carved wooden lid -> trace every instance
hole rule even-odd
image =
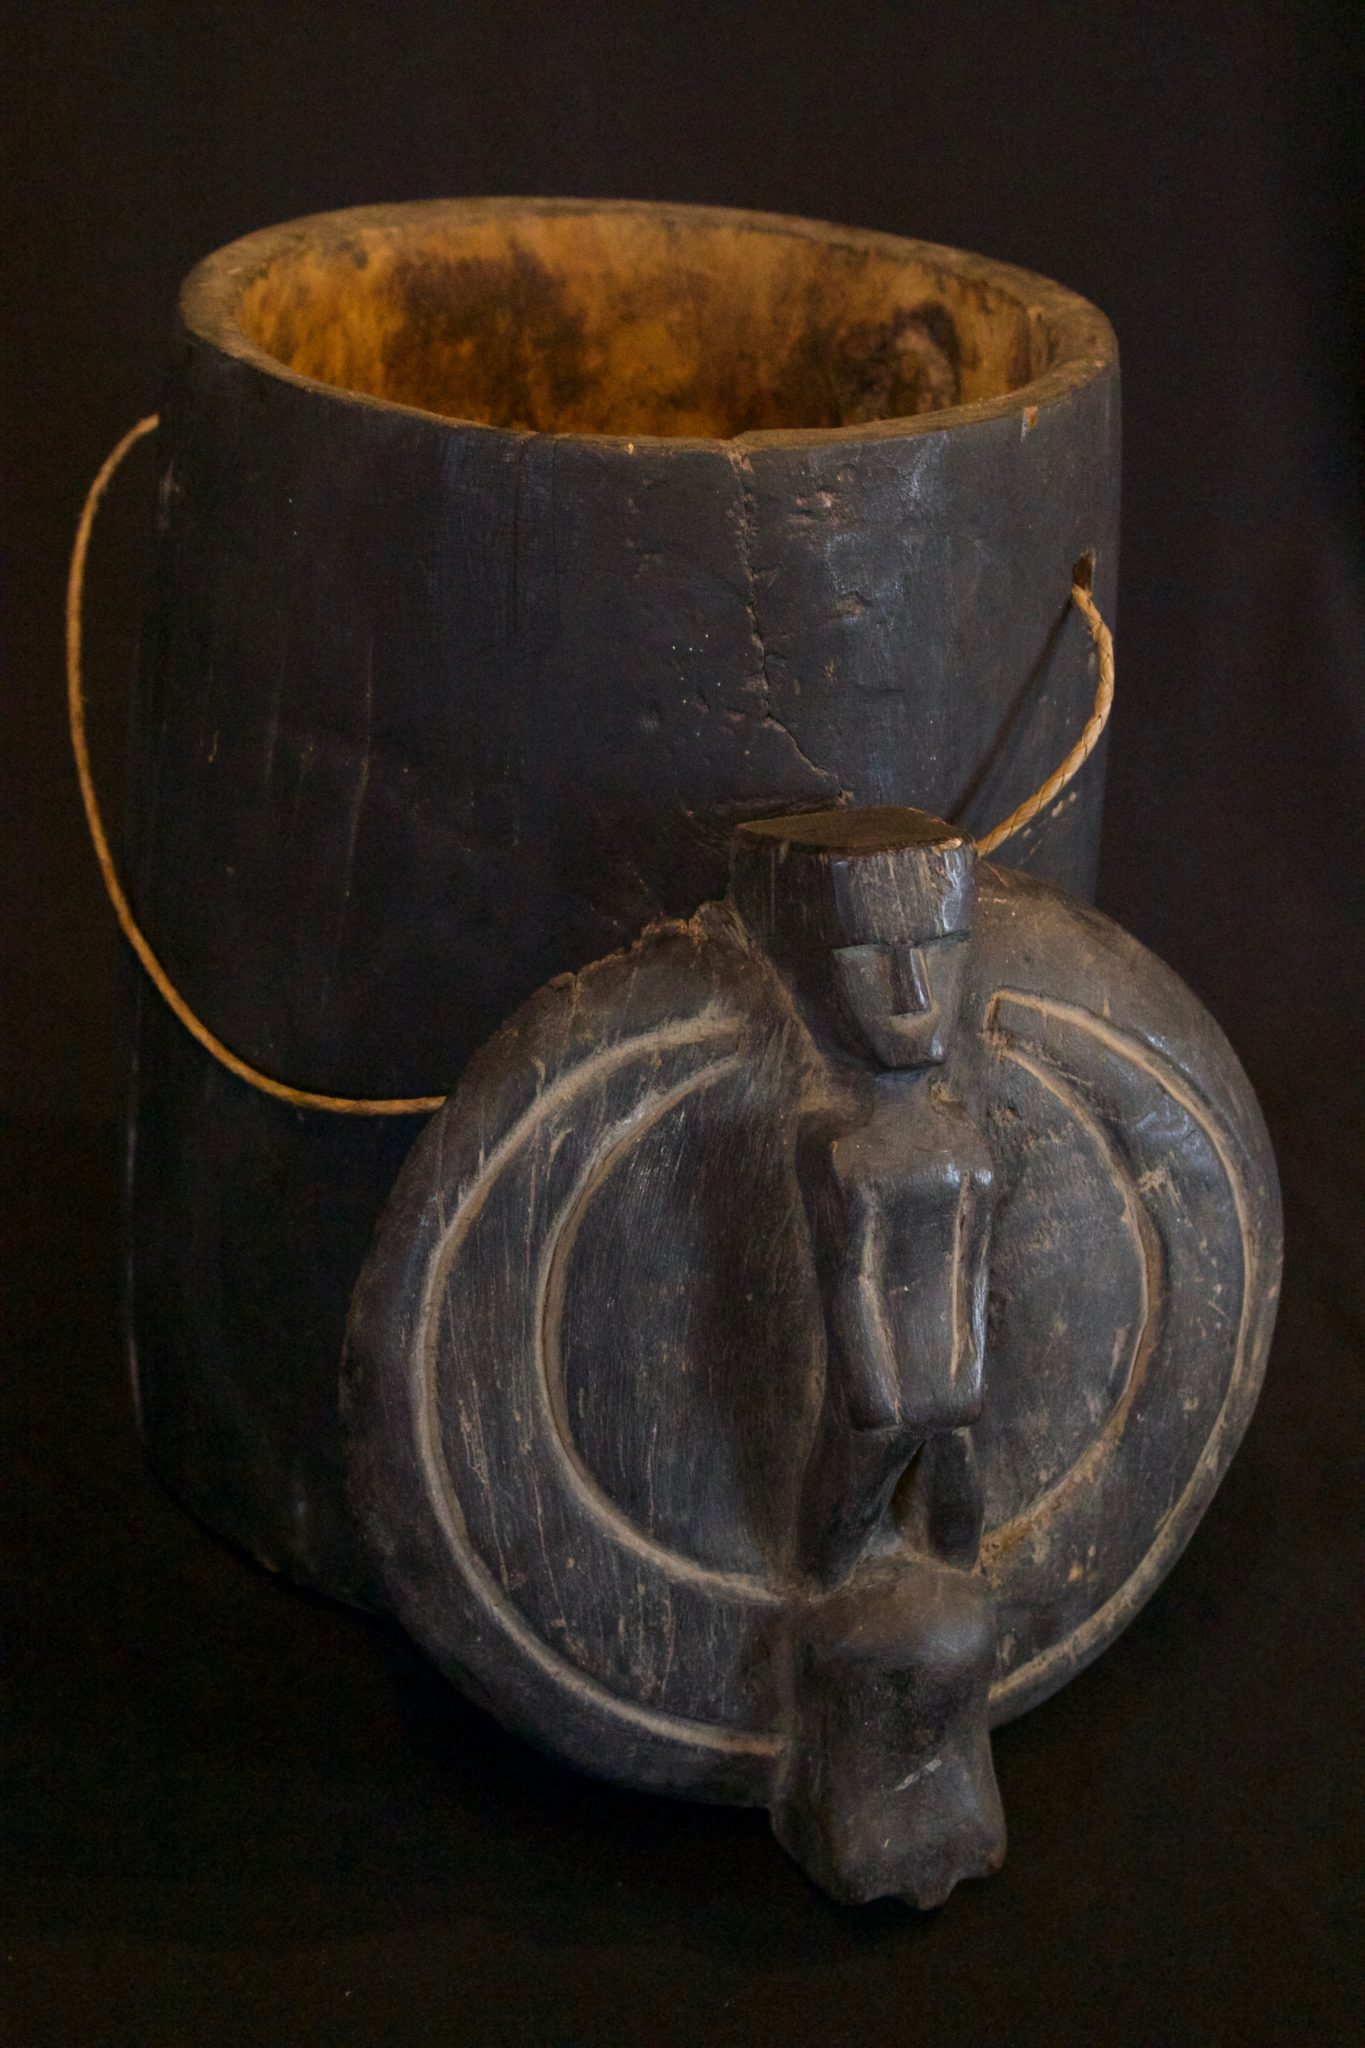
[[[714,906],[540,992],[487,1048],[411,1154],[355,1299],[347,1367],[356,1485],[381,1577],[398,1614],[445,1668],[544,1747],[623,1782],[729,1798],[774,1800],[793,1731],[791,1649],[841,1582],[963,1563],[991,1605],[990,1719],[1003,1720],[1048,1694],[1110,1641],[1161,1579],[1205,1507],[1250,1413],[1263,1364],[1278,1270],[1278,1198],[1260,1116],[1222,1036],[1177,978],[1108,922],[1041,884],[982,867],[959,1014],[941,1061],[898,1071],[823,1046],[755,937],[730,906]],[[937,1426],[970,1460],[928,1506],[894,1481]],[[886,1416],[876,1410],[877,1342],[864,1347],[840,1289],[856,1266],[893,1359]]]

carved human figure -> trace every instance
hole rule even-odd
[[[555,1754],[624,1784],[767,1806],[779,1838],[816,1882],[849,1901],[896,1894],[925,1907],[1000,1860],[1005,1839],[987,1729],[1051,1693],[1114,1638],[1177,1557],[1237,1444],[1260,1383],[1279,1281],[1279,1215],[1272,1156],[1252,1095],[1218,1029],[1172,974],[1104,918],[1023,874],[980,865],[963,837],[920,813],[843,810],[740,827],[730,897],[538,992],[480,1055],[412,1151],[355,1294],[344,1378],[350,1476],[385,1600],[459,1684]],[[992,1305],[988,1366],[983,1364],[986,1256]]]
[[[965,982],[975,888],[975,848],[943,822],[912,811],[825,812],[748,826],[739,832],[731,896],[789,986],[806,1025],[831,1068],[829,1099],[806,1118],[797,1140],[797,1165],[823,1304],[827,1359],[825,1400],[803,1490],[798,1547],[805,1572],[828,1591],[802,1611],[793,1648],[793,1733],[784,1791],[774,1814],[779,1834],[834,1891],[860,1899],[899,1889],[932,1904],[960,1877],[993,1866],[1003,1853],[1003,1828],[989,1752],[985,1707],[995,1645],[989,1600],[975,1575],[982,1504],[969,1432],[982,1404],[986,1263],[995,1177],[983,1134],[943,1082]]]

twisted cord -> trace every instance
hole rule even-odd
[[[155,430],[159,420],[155,414],[139,421],[116,445],[100,468],[88,492],[77,527],[69,571],[66,604],[66,647],[68,714],[76,770],[89,831],[105,888],[122,932],[157,991],[183,1026],[219,1064],[259,1091],[300,1108],[351,1115],[376,1116],[428,1113],[442,1105],[442,1095],[406,1098],[354,1098],[298,1089],[263,1072],[233,1052],[201,1021],[175,987],[140,928],[118,876],[99,807],[89,759],[82,678],[83,591],[87,553],[96,512],[111,481],[131,447]]]
[[[1098,658],[1098,684],[1092,712],[1077,742],[1059,766],[1034,793],[991,830],[976,841],[978,854],[985,858],[1048,807],[1077,774],[1096,747],[1108,723],[1114,697],[1115,663],[1112,634],[1096,605],[1088,582],[1090,563],[1078,564],[1071,591],[1071,600],[1084,617],[1092,635]]]

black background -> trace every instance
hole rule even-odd
[[[7,1896],[1,1933],[6,2037],[21,2043],[1022,2043],[1345,2042],[1359,2036],[1360,1726],[1356,1619],[1365,1166],[1360,263],[1364,68],[1354,10],[1329,6],[967,4],[879,6],[419,5],[412,0],[13,5],[4,32],[4,959]],[[539,1760],[460,1702],[386,1629],[275,1584],[195,1528],[145,1474],[128,1410],[118,1330],[119,951],[80,822],[61,715],[60,603],[69,533],[85,482],[122,427],[153,408],[175,287],[200,254],[290,214],[372,200],[499,191],[659,197],[800,212],[960,244],[1049,273],[1098,301],[1118,328],[1125,376],[1124,593],[1100,903],[1172,961],[1230,1031],[1262,1095],[1280,1156],[1288,1213],[1287,1290],[1265,1395],[1243,1452],[1176,1575],[1102,1663],[996,1742],[1012,1844],[1007,1871],[920,1920],[891,1905],[849,1913],[813,1894],[752,1815],[691,1809],[610,1791]],[[113,794],[153,465],[135,456],[97,541],[88,668],[105,782]]]

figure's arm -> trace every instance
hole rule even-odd
[[[895,1426],[901,1415],[900,1367],[886,1313],[886,1218],[875,1188],[863,1187],[853,1189],[845,1206],[846,1234],[836,1253],[826,1297],[825,1309],[832,1365],[836,1358],[841,1374],[844,1407],[848,1423],[855,1429],[877,1430]]]

